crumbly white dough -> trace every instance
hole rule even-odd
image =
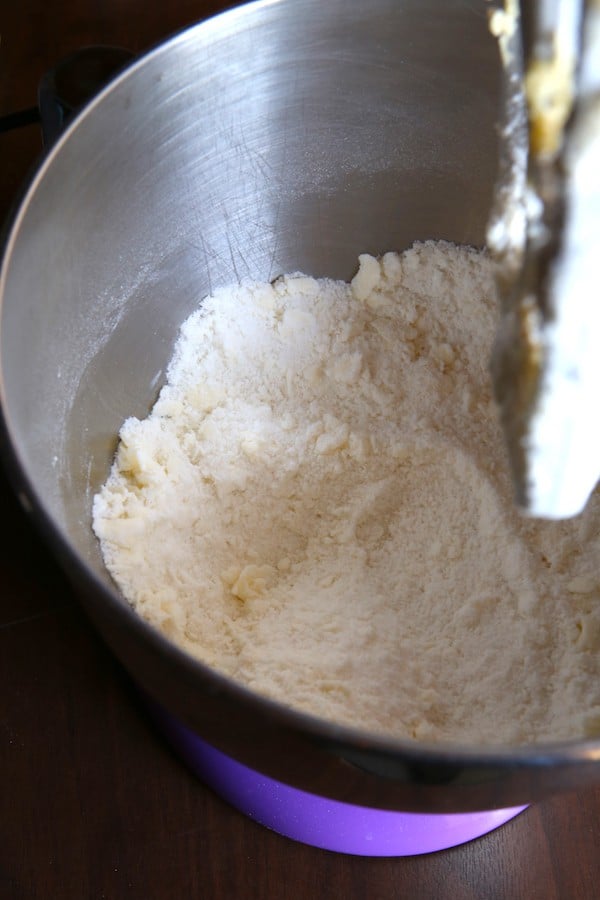
[[[191,654],[263,694],[324,718],[392,735],[464,743],[524,743],[600,733],[600,500],[593,495],[585,514],[567,522],[540,523],[520,518],[514,508],[503,443],[490,390],[488,363],[497,315],[493,276],[488,257],[470,249],[428,241],[399,255],[363,256],[352,285],[293,275],[269,284],[249,283],[217,290],[183,326],[164,388],[148,419],[125,421],[112,473],[94,501],[94,526],[109,570],[134,608]]]

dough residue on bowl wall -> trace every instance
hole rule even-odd
[[[111,475],[94,500],[93,523],[109,571],[135,610],[194,656],[262,694],[330,720],[394,736],[464,743],[525,743],[600,734],[600,500],[596,491],[583,515],[563,523],[523,520],[514,508],[502,436],[492,397],[488,367],[497,316],[492,264],[482,252],[441,242],[428,242],[377,259],[364,254],[352,284],[298,275],[283,276],[273,283],[246,283],[219,289],[183,324],[165,385],[148,419],[125,421]]]

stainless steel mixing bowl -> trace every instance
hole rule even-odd
[[[77,586],[88,614],[137,682],[162,705],[221,750],[252,767],[296,787],[354,803],[402,810],[457,811],[511,806],[600,778],[600,743],[502,749],[432,747],[373,736],[314,719],[265,700],[187,657],[129,609],[106,574],[90,525],[92,496],[107,474],[120,424],[127,415],[145,415],[157,395],[180,323],[215,286],[247,276],[268,280],[287,270],[349,279],[359,253],[402,249],[416,239],[439,238],[482,245],[496,170],[500,70],[496,44],[487,32],[486,0],[278,0],[240,7],[177,36],[135,64],[84,111],[44,161],[15,218],[5,251],[1,279],[0,372],[4,446],[22,501],[40,523]]]

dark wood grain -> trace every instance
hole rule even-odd
[[[598,896],[600,875],[600,789],[557,798],[532,808],[496,832],[464,846],[438,854],[406,859],[362,859],[324,852],[289,841],[245,819],[192,777],[154,732],[132,696],[126,677],[90,628],[69,585],[14,498],[5,476],[0,474],[0,699],[0,897],[7,900],[81,900],[85,898],[244,898],[254,900],[343,897],[347,900],[402,898],[473,900],[590,900]],[[195,0],[149,3],[143,0],[23,0],[19,3],[3,2],[0,14],[0,115],[33,105],[40,75],[71,51],[92,43],[115,44],[139,51],[221,7],[223,3]],[[14,134],[0,135],[0,216],[4,217],[40,150],[39,128],[32,126]]]

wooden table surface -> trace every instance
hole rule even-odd
[[[15,501],[5,475],[0,473],[0,719],[0,897],[12,900],[41,900],[213,898],[348,898],[407,898],[585,900],[600,896],[600,788],[546,801],[489,835],[464,846],[433,855],[401,859],[367,859],[334,854],[292,842],[253,823],[227,805],[190,774],[153,731],[131,695],[123,673],[88,624],[65,578]],[[0,12],[0,116],[34,105],[40,76],[70,52],[90,44],[117,44],[137,52],[225,5],[217,0],[172,0],[168,3],[128,0],[3,0]],[[32,125],[0,136],[0,215],[3,219],[40,150],[39,127]]]

